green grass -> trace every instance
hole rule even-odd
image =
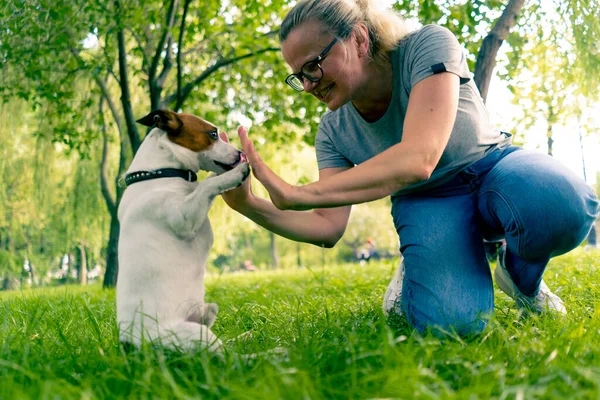
[[[231,347],[239,353],[259,352],[280,346],[288,349],[290,359],[264,354],[247,363],[234,354],[228,354],[224,364],[203,353],[185,354],[165,353],[152,347],[126,354],[119,346],[115,322],[114,293],[97,287],[69,287],[0,293],[0,399],[191,398],[268,399],[396,398],[600,399],[600,252],[586,253],[579,250],[552,261],[545,278],[551,288],[560,294],[570,311],[566,319],[550,315],[525,318],[517,313],[510,299],[497,291],[495,317],[484,335],[468,340],[451,337],[440,339],[430,335],[421,336],[410,329],[402,319],[388,323],[380,310],[381,298],[395,267],[392,263],[319,267],[313,269],[210,277],[207,283],[207,299],[219,303],[220,311],[214,330],[225,341],[247,331],[253,331],[252,339],[245,344],[238,342]]]

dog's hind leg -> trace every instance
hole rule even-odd
[[[208,326],[209,328],[214,324],[218,311],[218,305],[214,303],[206,303],[199,306],[191,313],[186,317],[186,321],[193,322]]]
[[[160,340],[163,346],[176,350],[190,351],[189,350],[205,349],[214,354],[222,354],[223,350],[223,345],[216,335],[212,332],[208,326],[199,324],[194,322],[185,321],[181,321],[167,325],[162,330]]]

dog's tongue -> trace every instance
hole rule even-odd
[[[240,155],[240,161],[238,162],[242,163],[246,162],[247,164],[248,160],[248,159],[246,155],[242,152]]]

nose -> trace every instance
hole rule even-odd
[[[315,89],[319,82],[313,82],[308,79],[304,78],[303,81],[303,87],[305,92],[310,93]]]

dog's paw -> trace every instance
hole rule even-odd
[[[218,308],[217,304],[213,303],[206,303],[193,308],[189,311],[187,316],[185,320],[188,322],[192,322],[204,325],[210,328],[214,323],[218,312]]]
[[[233,170],[229,172],[233,177],[233,186],[230,188],[232,189],[240,186],[248,176],[250,173],[249,163],[239,163]]]
[[[201,324],[210,327],[214,324],[216,317],[218,313],[218,308],[217,304],[213,303],[205,303],[202,307],[202,311]]]
[[[239,170],[239,171],[241,174],[241,179],[240,184],[247,178],[250,173],[250,168],[248,163],[246,162],[244,162],[239,164],[233,169],[235,170]]]
[[[218,182],[218,186],[216,188],[218,194],[234,189],[240,186],[243,182],[248,176],[250,172],[249,163],[242,163],[239,164],[231,170],[218,176],[218,181],[217,178],[213,179],[213,182]]]

